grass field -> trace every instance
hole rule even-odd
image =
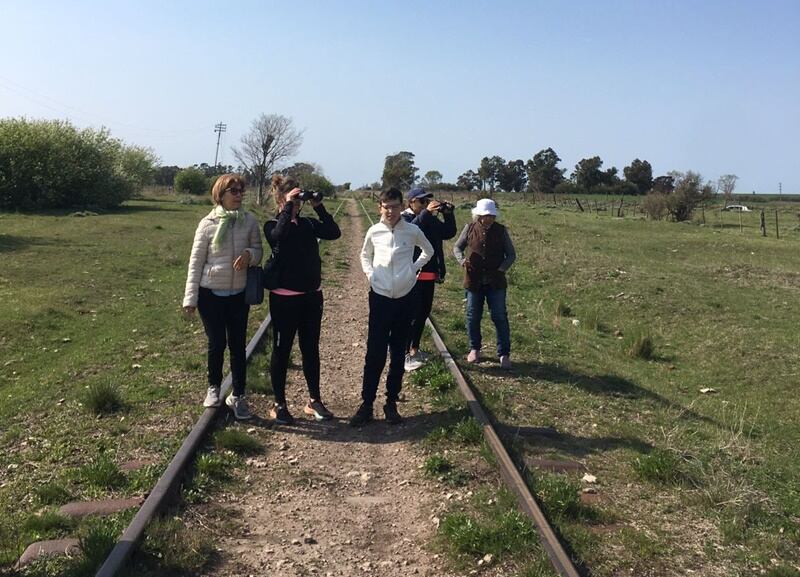
[[[524,203],[500,196],[502,222],[508,224],[520,257],[510,275],[509,304],[516,371],[509,377],[489,362],[470,370],[470,376],[504,428],[521,463],[542,457],[577,459],[597,478],[598,501],[587,508],[574,502],[582,473],[561,475],[527,471],[531,485],[573,551],[595,575],[749,575],[796,575],[800,560],[800,492],[795,478],[800,466],[800,402],[797,398],[800,249],[797,208],[780,202],[781,238],[759,236],[756,215],[740,232],[737,215],[721,213],[728,221],[685,224],[610,217],[610,212],[579,212],[577,207]],[[1,213],[0,338],[0,567],[13,561],[27,542],[74,532],[59,519],[37,521],[34,514],[73,499],[143,494],[151,486],[200,412],[205,385],[205,339],[199,320],[184,322],[179,311],[193,229],[209,206],[156,197],[129,202],[117,212],[82,216],[60,213],[37,215]],[[459,269],[451,259],[448,281],[438,288],[434,316],[454,355],[467,352]],[[117,466],[130,459],[147,459],[154,464],[137,473],[119,473]],[[459,227],[469,219],[465,198],[457,198]],[[487,317],[484,325],[486,350],[491,352],[494,333]],[[250,314],[253,329],[267,311],[260,306]],[[446,528],[459,536],[457,519]],[[552,427],[552,434],[541,436],[539,427]]]
[[[510,273],[509,304],[513,341],[514,379],[505,378],[495,364],[483,364],[469,372],[500,423],[506,426],[521,461],[544,457],[577,459],[598,479],[599,500],[594,506],[601,522],[587,525],[586,518],[563,516],[555,520],[576,554],[597,575],[682,575],[692,571],[705,575],[745,575],[757,568],[775,575],[795,575],[800,561],[800,494],[795,476],[800,467],[800,405],[796,393],[800,360],[796,330],[800,319],[800,240],[796,229],[777,239],[741,232],[737,228],[613,218],[586,212],[519,203],[501,198],[501,221],[508,224],[520,258]],[[463,355],[467,347],[459,269],[452,267],[452,277],[439,291],[433,314],[449,345]],[[492,354],[494,333],[487,313],[484,323],[484,353]],[[535,434],[534,427],[553,427],[552,435]],[[531,485],[541,484],[542,474],[531,470]],[[470,216],[462,209],[457,218],[463,224]],[[580,474],[570,479],[579,485]]]
[[[148,492],[200,413],[205,387],[205,337],[199,319],[185,322],[180,313],[188,257],[196,223],[210,208],[204,199],[197,204],[182,204],[166,197],[127,202],[119,211],[95,215],[56,213],[41,215],[0,213],[3,230],[0,247],[4,265],[0,275],[0,399],[0,566],[13,561],[30,541],[74,533],[75,527],[30,528],[30,519],[43,508],[53,510],[67,500],[138,495]],[[120,474],[117,466],[135,458],[153,463],[137,473]],[[255,308],[249,321],[254,329],[267,309]]]

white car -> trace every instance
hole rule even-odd
[[[751,211],[747,206],[743,205],[736,204],[727,205],[727,206],[721,209],[724,211],[743,212],[749,212]]]

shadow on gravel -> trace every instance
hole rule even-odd
[[[442,426],[443,420],[451,419],[450,414],[444,411],[424,414],[405,414],[401,405],[399,410],[403,416],[403,422],[398,425],[391,425],[383,421],[382,406],[376,403],[375,410],[375,420],[360,428],[351,427],[348,422],[350,415],[336,417],[332,420],[320,422],[296,416],[294,425],[275,425],[271,427],[277,432],[283,431],[303,435],[320,442],[382,444],[389,444],[412,440],[420,440],[427,436],[433,429]]]
[[[527,377],[532,379],[573,386],[593,395],[602,395],[628,399],[641,399],[646,400],[665,408],[678,412],[687,418],[715,425],[722,426],[715,420],[674,402],[654,392],[639,386],[627,379],[620,376],[611,374],[603,375],[589,375],[569,370],[561,366],[526,362],[519,362],[514,364],[514,370],[510,372],[500,370],[497,366],[492,365],[487,367],[477,365],[473,370],[487,374],[517,377]]]

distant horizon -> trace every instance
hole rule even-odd
[[[722,0],[678,1],[665,5],[620,0],[609,4],[578,0],[568,3],[510,0],[452,3],[340,1],[333,3],[234,0],[221,10],[212,2],[140,2],[133,5],[80,0],[68,4],[45,0],[35,3],[5,3],[0,10],[6,22],[13,22],[0,38],[0,48],[9,55],[0,74],[0,116],[69,120],[78,127],[107,127],[115,138],[153,149],[165,165],[214,164],[217,122],[228,125],[220,144],[220,163],[236,165],[231,150],[261,113],[289,116],[305,138],[298,154],[288,162],[314,162],[333,183],[352,182],[353,188],[380,180],[385,157],[403,150],[413,152],[420,175],[435,169],[450,183],[488,156],[528,160],[541,149],[554,148],[568,177],[579,160],[597,156],[620,172],[636,158],[651,162],[654,176],[691,169],[712,182],[725,174],[737,174],[736,194],[776,194],[779,181],[785,194],[800,194],[800,174],[794,169],[800,121],[800,1],[784,0],[734,4]]]

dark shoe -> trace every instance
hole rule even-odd
[[[294,418],[288,410],[288,408],[285,404],[281,405],[275,404],[270,412],[270,416],[274,419],[276,424],[290,425],[294,423]]]
[[[318,421],[330,420],[334,417],[333,413],[326,408],[320,400],[312,400],[304,408],[304,413],[315,418]]]
[[[371,404],[362,403],[356,412],[351,418],[349,422],[350,426],[357,427],[363,426],[373,420],[373,408]]]
[[[402,416],[398,413],[396,403],[387,403],[383,408],[384,413],[386,422],[393,425],[400,424],[402,421]]]

